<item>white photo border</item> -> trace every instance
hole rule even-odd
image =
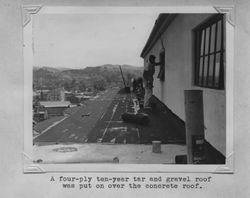
[[[133,172],[142,173],[155,172],[159,173],[164,172],[198,172],[221,173],[233,173],[234,169],[233,128],[234,130],[233,121],[234,123],[233,114],[233,101],[234,85],[233,81],[234,65],[234,6],[200,6],[156,7],[84,7],[80,6],[76,7],[66,6],[55,6],[29,5],[23,5],[21,9],[23,14],[23,45],[24,67],[24,137],[23,160],[23,173],[66,172]],[[226,62],[227,66],[226,73],[226,163],[222,165],[193,165],[159,164],[155,165],[149,164],[145,164],[141,165],[137,164],[38,164],[33,162],[32,115],[32,86],[33,50],[33,40],[32,36],[33,26],[33,16],[39,14],[85,14],[88,13],[149,13],[224,13],[226,16]]]

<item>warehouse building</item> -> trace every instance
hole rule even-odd
[[[55,116],[62,116],[64,115],[64,111],[68,108],[70,107],[70,102],[66,101],[42,101],[40,102],[41,106],[44,106],[47,112],[48,116],[48,117]]]

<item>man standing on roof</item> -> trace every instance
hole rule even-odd
[[[155,61],[156,57],[153,55],[151,55],[150,54],[148,63],[145,65],[143,75],[144,86],[145,90],[144,101],[144,108],[146,108],[150,107],[149,104],[150,99],[152,95],[153,83],[153,76],[155,72],[155,66],[160,65],[160,62],[156,63]]]

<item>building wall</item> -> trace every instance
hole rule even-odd
[[[64,110],[67,108],[65,107],[46,107],[47,113],[48,111],[48,116],[63,116],[64,114]]]
[[[225,121],[226,117],[225,112],[225,90],[215,90],[193,86],[193,66],[194,68],[193,59],[193,36],[192,29],[195,27],[208,17],[211,15],[207,14],[190,14],[188,15],[177,15],[177,16],[162,36],[163,42],[165,49],[165,81],[161,82],[157,77],[159,69],[156,69],[155,76],[153,94],[163,102],[178,116],[185,121],[184,94],[184,90],[195,89],[199,89],[203,90],[204,105],[205,139],[223,154],[225,155],[226,151],[226,140]],[[158,56],[162,48],[162,44],[159,40],[146,56],[145,64],[150,54]]]

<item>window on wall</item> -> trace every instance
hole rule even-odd
[[[217,14],[198,26],[194,29],[195,43],[195,82],[194,82],[196,86],[211,88],[216,89],[224,89],[224,71],[225,49],[225,43],[224,39],[225,35],[224,29],[223,14]]]

